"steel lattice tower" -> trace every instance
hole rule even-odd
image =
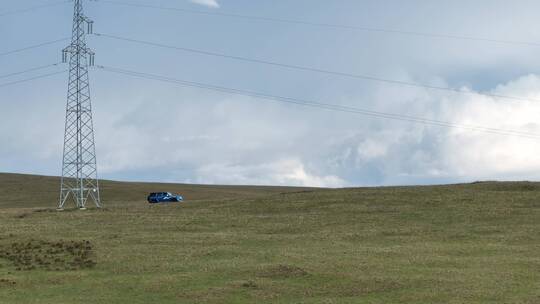
[[[69,61],[69,77],[64,140],[63,163],[60,200],[58,208],[63,209],[68,199],[72,196],[78,208],[85,209],[87,201],[91,199],[97,207],[101,207],[95,148],[89,82],[88,68],[94,64],[94,53],[86,46],[86,35],[92,33],[93,22],[83,14],[83,0],[74,0],[74,12],[71,44],[62,51],[63,62]]]

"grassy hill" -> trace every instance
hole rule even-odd
[[[44,208],[54,207],[57,197],[58,180],[54,178],[17,175],[0,175],[0,303],[314,303],[540,303],[540,183],[482,183],[446,186],[343,189],[336,190],[271,187],[226,187],[103,182],[103,194],[108,209],[99,210],[55,212]],[[185,204],[150,206],[144,203],[145,194],[158,188],[182,193],[189,199]]]
[[[101,194],[107,207],[135,205],[145,204],[147,195],[152,192],[170,192],[181,193],[188,200],[192,202],[196,201],[218,199],[222,200],[248,198],[263,196],[285,192],[295,192],[309,190],[309,188],[249,186],[218,186],[171,184],[100,181]],[[0,174],[0,208],[35,208],[39,207],[48,208],[54,207],[58,204],[60,187],[60,178],[56,177],[41,176],[18,174]]]

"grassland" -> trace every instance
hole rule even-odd
[[[540,183],[482,183],[446,186],[344,189],[337,190],[258,187],[225,187],[103,182],[103,195],[108,208],[100,210],[53,212],[58,192],[56,178],[0,174],[0,303],[267,303],[540,303]],[[163,189],[183,193],[189,201],[178,205],[148,206],[144,201],[146,193]]]

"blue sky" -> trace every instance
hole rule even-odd
[[[332,186],[349,186],[444,183],[481,180],[538,179],[540,175],[539,141],[378,119],[270,102],[139,79],[92,70],[91,79],[100,178],[200,183]],[[86,14],[95,21],[95,32],[179,46],[298,65],[482,92],[540,99],[538,47],[345,30],[147,9],[86,1]],[[506,102],[482,96],[455,94],[286,69],[180,52],[90,36],[87,41],[96,52],[96,64],[116,67],[234,88],[453,122],[540,133],[540,108],[536,102]],[[180,0],[129,0],[134,3],[158,5],[207,11],[303,20],[314,22],[482,37],[506,40],[540,42],[536,12],[540,7],[538,1],[463,1],[319,0],[269,1],[237,0],[198,1]],[[40,74],[36,72],[0,81],[0,171],[58,175],[60,171],[67,74],[2,88],[3,83]],[[70,36],[72,5],[68,3],[21,14],[0,16],[0,52]],[[0,58],[0,75],[58,62],[65,42]],[[1,12],[57,1],[5,0],[0,7]]]

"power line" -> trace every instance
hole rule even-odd
[[[11,82],[0,84],[0,87],[4,87],[13,85],[17,84],[31,81],[35,80],[49,77],[57,75],[64,73],[65,73],[69,70],[66,70],[68,69],[56,72],[55,72],[29,78]]]
[[[55,44],[61,42],[63,42],[70,39],[68,38],[61,38],[63,39],[59,39],[51,41],[45,42],[38,44],[22,48],[4,52],[2,53],[0,53],[0,57],[29,50],[42,47],[45,46]]]
[[[327,74],[331,75],[364,80],[387,83],[397,85],[416,87],[433,90],[437,90],[448,91],[454,93],[472,95],[477,95],[512,101],[529,101],[540,102],[540,99],[532,99],[520,97],[488,93],[473,92],[455,88],[430,85],[426,84],[403,81],[382,78],[373,76],[334,71],[317,68],[296,65],[276,62],[267,60],[250,58],[242,56],[231,55],[209,51],[169,45],[147,41],[100,33],[95,33],[95,35],[112,39],[163,48],[176,50],[208,56],[218,57],[247,62],[274,66],[291,69]]]
[[[32,68],[18,72],[10,73],[11,74],[0,75],[0,79],[5,78],[6,78],[23,74],[30,72],[46,69],[52,67],[57,66],[60,64],[58,63],[54,63],[56,64],[51,64]]]
[[[335,105],[307,100],[280,96],[213,85],[203,83],[187,81],[162,76],[123,69],[103,66],[97,66],[103,70],[109,72],[131,76],[146,79],[171,83],[183,86],[193,87],[225,93],[245,96],[268,100],[294,104],[310,107],[362,115],[366,116],[424,124],[442,127],[460,129],[500,135],[521,137],[540,140],[540,134],[486,127],[482,126],[456,124],[454,123],[417,117],[405,115],[381,112],[352,107]]]
[[[65,1],[60,1],[47,4],[30,7],[9,11],[2,13],[0,13],[0,17],[8,16],[9,15],[13,15],[17,14],[24,13],[41,9],[61,5],[59,4],[63,4],[71,2],[71,0],[63,0]]]
[[[490,38],[459,35],[435,33],[411,31],[392,29],[366,27],[338,24],[322,23],[298,20],[259,16],[207,11],[189,9],[183,8],[169,7],[112,0],[96,0],[96,2],[100,2],[119,5],[160,10],[173,11],[183,13],[206,15],[259,21],[291,24],[347,30],[401,35],[422,37],[426,38],[445,39],[473,41],[510,45],[517,45],[533,47],[539,47],[540,43],[536,42],[495,39]]]

